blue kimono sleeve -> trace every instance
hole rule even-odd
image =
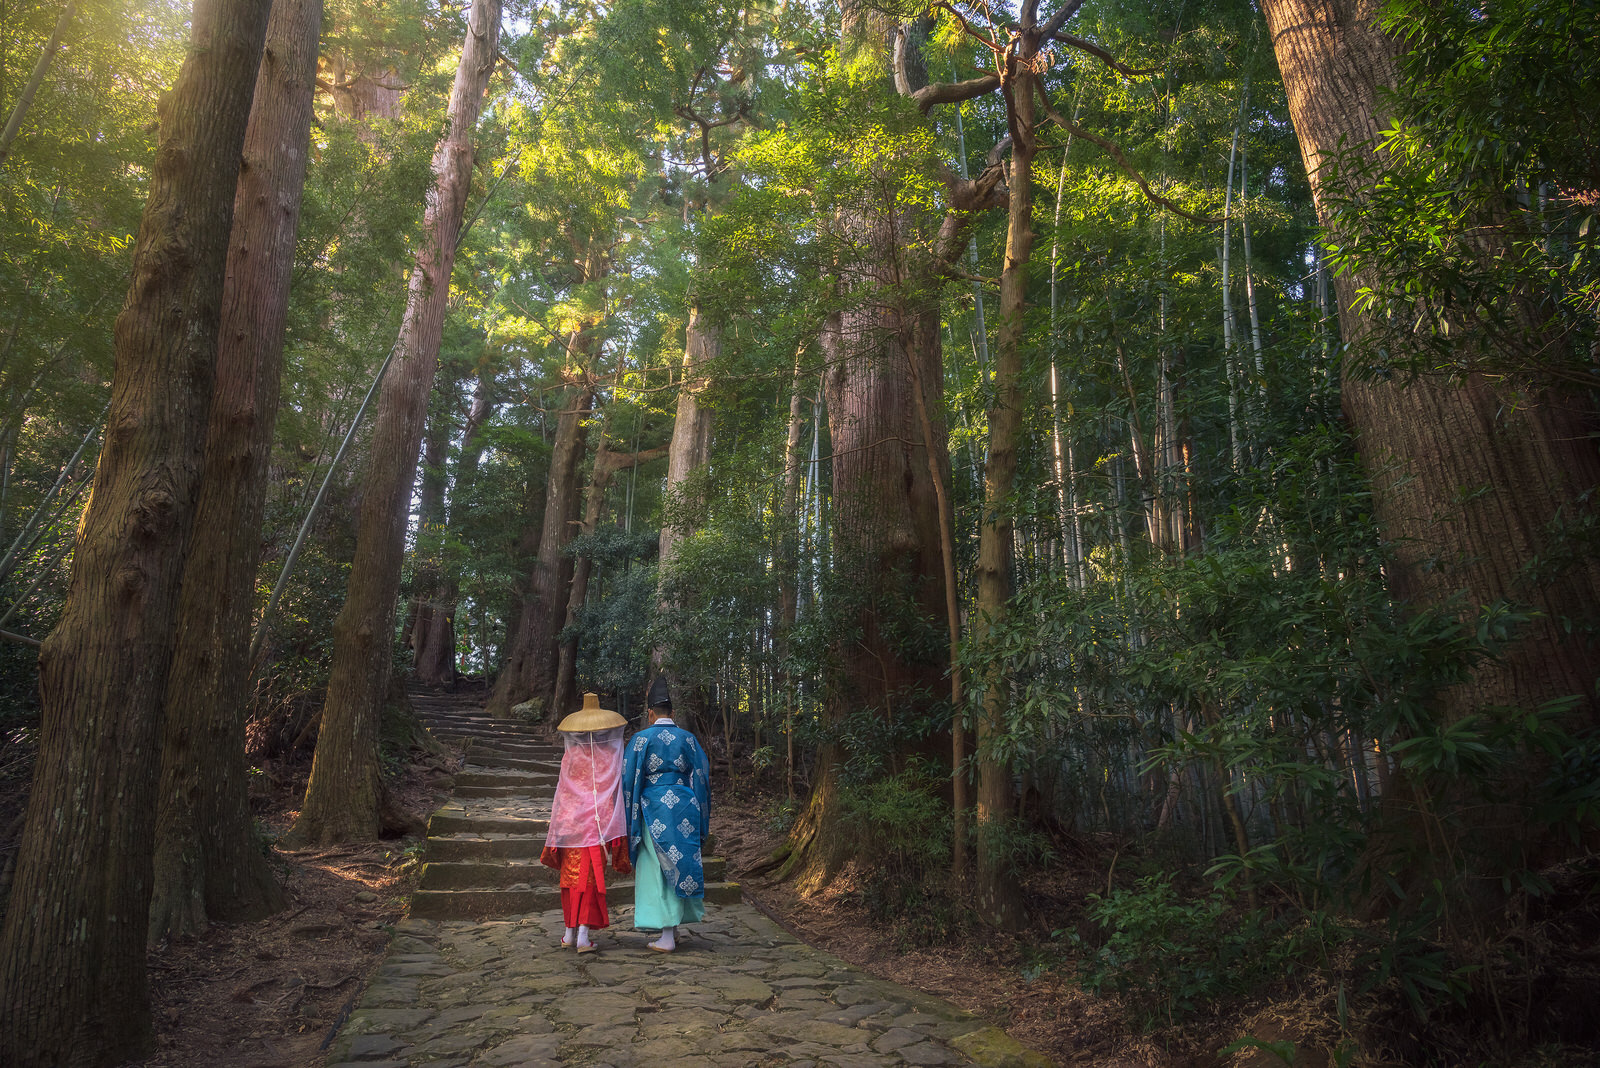
[[[642,815],[641,800],[643,783],[642,768],[642,756],[645,748],[643,732],[638,732],[627,744],[622,780],[626,818],[627,822],[630,863],[636,864],[641,844]]]
[[[690,735],[689,746],[693,763],[693,788],[699,803],[699,839],[703,844],[709,835],[709,816],[710,812],[709,791],[710,778],[709,759],[706,750]]]

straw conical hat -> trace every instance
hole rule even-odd
[[[557,729],[563,732],[584,732],[599,731],[624,726],[626,722],[622,716],[614,711],[601,708],[597,694],[591,692],[583,694],[583,704],[580,710],[569,715],[560,722]]]

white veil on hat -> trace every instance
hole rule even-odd
[[[622,791],[623,747],[623,728],[619,726],[599,731],[561,732],[565,747],[545,845],[563,848],[603,845],[628,834]]]

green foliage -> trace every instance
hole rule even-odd
[[[901,920],[909,937],[920,942],[945,939],[960,921],[960,913],[950,898],[947,885],[950,854],[950,812],[939,795],[942,777],[935,768],[913,760],[903,772],[867,782],[841,784],[839,791],[840,817],[849,825],[856,853],[868,861],[859,868],[864,901],[875,920]]]
[[[1595,342],[1600,275],[1594,188],[1600,187],[1600,152],[1588,101],[1600,67],[1600,34],[1595,27],[1593,5],[1585,0],[1528,0],[1482,9],[1394,0],[1385,6],[1384,26],[1405,43],[1403,88],[1395,95],[1396,116],[1383,136],[1379,160],[1365,162],[1354,149],[1336,164],[1334,188],[1345,188],[1331,227],[1337,267],[1365,278],[1363,308],[1378,328],[1361,353],[1366,374],[1462,374],[1473,371],[1509,376],[1524,388],[1594,388],[1597,382],[1590,350]]]
[[[1320,960],[1327,947],[1328,931],[1311,925],[1271,920],[1258,910],[1242,910],[1235,896],[1222,889],[1196,894],[1178,889],[1167,875],[1152,875],[1105,895],[1090,895],[1086,916],[1096,929],[1087,934],[1069,933],[1066,940],[1080,951],[1079,978],[1086,989],[1122,993],[1135,1017],[1146,1027],[1176,1022],[1206,1010],[1220,1000],[1251,993],[1265,983],[1278,980]]]

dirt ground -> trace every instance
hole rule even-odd
[[[158,1052],[140,1064],[148,1068],[302,1068],[320,1064],[324,1050],[388,945],[392,924],[402,916],[420,858],[421,840],[399,840],[293,853],[273,849],[273,862],[292,901],[287,912],[255,923],[213,926],[202,939],[157,948],[149,958]],[[392,785],[401,807],[423,820],[449,792],[455,755],[416,752],[416,759]],[[282,833],[294,819],[310,765],[307,758],[297,765],[271,769],[269,789],[255,799],[258,817],[273,836]]]

